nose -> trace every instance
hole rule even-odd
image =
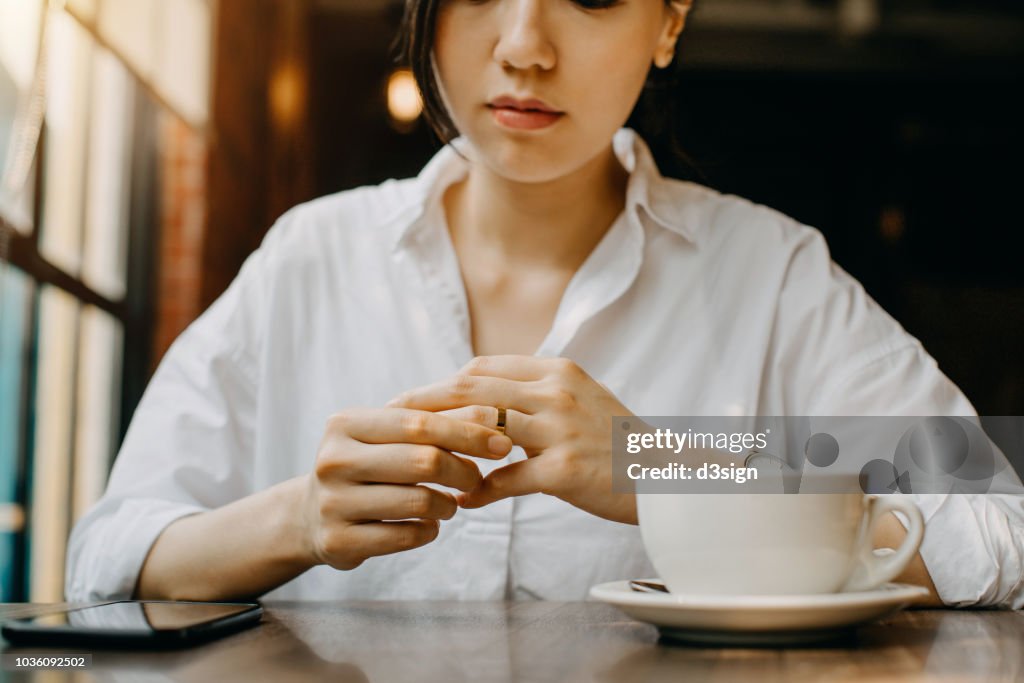
[[[554,67],[556,60],[555,48],[550,39],[550,30],[545,13],[545,5],[550,4],[545,0],[508,0],[499,14],[499,38],[494,50],[494,59],[503,66],[521,70],[528,70],[535,66],[543,70],[549,70]]]

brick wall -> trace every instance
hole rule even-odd
[[[161,183],[160,234],[158,250],[158,268],[155,303],[153,363],[157,363],[177,336],[203,311],[200,296],[202,275],[201,268],[207,209],[206,185],[208,150],[203,135],[168,114],[160,121],[160,169]]]

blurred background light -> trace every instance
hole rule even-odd
[[[271,76],[269,92],[271,113],[275,122],[283,129],[290,129],[297,124],[305,111],[306,89],[303,71],[295,64],[287,62],[277,67]]]
[[[399,124],[410,124],[416,121],[421,115],[423,111],[423,101],[411,70],[402,68],[393,71],[388,79],[387,95],[388,110],[393,121]]]

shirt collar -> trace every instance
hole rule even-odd
[[[630,174],[628,182],[625,203],[627,212],[635,211],[640,215],[646,215],[656,224],[681,236],[693,243],[697,243],[701,224],[695,212],[697,196],[691,192],[692,184],[663,177],[645,140],[634,129],[622,128],[613,137],[613,148],[622,165]]]
[[[626,213],[646,216],[655,224],[678,234],[693,243],[697,244],[701,222],[697,213],[697,195],[691,192],[692,184],[663,177],[658,169],[648,145],[635,130],[623,127],[613,135],[613,150],[620,162],[629,174],[625,204]],[[465,136],[460,136],[437,152],[414,180],[413,203],[401,212],[398,231],[394,238],[393,251],[401,248],[423,223],[422,219],[427,213],[427,207],[439,201],[445,189],[465,176],[469,169],[469,161],[465,157],[469,144]]]

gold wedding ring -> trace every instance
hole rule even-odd
[[[506,434],[506,409],[503,407],[497,407],[498,414],[496,430],[502,434]]]

